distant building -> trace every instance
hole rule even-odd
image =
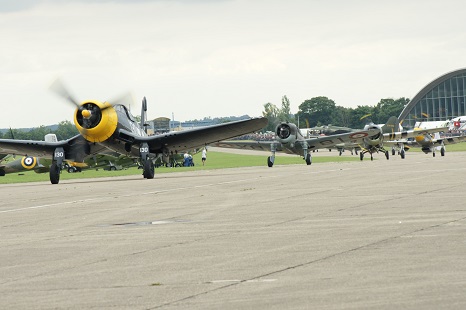
[[[160,117],[146,123],[149,123],[150,129],[152,129],[153,133],[162,133],[169,132],[170,130],[170,119],[166,117]],[[149,134],[149,129],[148,132]]]
[[[211,120],[206,120],[208,121],[190,121],[182,122],[178,125],[184,129],[191,129],[195,128],[202,127],[210,126],[216,124],[215,122]]]
[[[399,116],[400,122],[403,121],[402,125],[406,128],[413,128],[416,122],[425,122],[450,120],[457,117],[466,115],[466,69],[461,69],[448,73],[437,78],[428,84],[418,92],[406,106]]]
[[[170,120],[170,118],[164,117],[160,117],[153,120],[145,122],[149,124],[148,133],[152,134],[157,133],[163,133],[171,131],[177,131],[196,128],[200,127],[211,126],[217,123],[211,120],[203,121],[189,121],[183,122]]]

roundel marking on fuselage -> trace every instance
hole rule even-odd
[[[37,161],[36,157],[28,156],[26,156],[21,159],[21,164],[23,168],[27,169],[31,169],[35,167],[37,163]]]

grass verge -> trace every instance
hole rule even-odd
[[[264,152],[264,155],[246,155],[218,152],[210,151],[207,155],[206,165],[202,167],[201,154],[197,154],[193,156],[195,167],[181,167],[177,168],[161,167],[155,170],[156,175],[160,173],[171,173],[185,171],[190,171],[216,169],[256,166],[267,166],[267,160],[268,152]],[[86,178],[92,178],[135,175],[142,175],[142,170],[135,167],[116,171],[109,171],[90,169],[84,170],[80,173],[70,173],[63,171],[60,179],[64,180]],[[45,173],[39,174],[32,171],[8,174],[4,177],[0,177],[0,184],[19,183],[49,181],[49,174]],[[313,164],[333,162],[359,161],[359,156],[320,156],[317,152],[313,157]],[[304,160],[298,156],[281,156],[278,154],[275,161],[275,165],[281,165],[300,164],[305,165]]]

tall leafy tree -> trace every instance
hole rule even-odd
[[[292,122],[294,121],[294,117],[292,113],[291,114],[290,102],[287,96],[283,96],[282,99],[282,103],[281,108],[279,111],[279,115],[278,117],[281,122]]]
[[[395,100],[391,98],[381,99],[374,109],[374,122],[382,124],[386,122],[390,117],[394,116],[398,117],[404,108],[407,103],[408,105],[409,99],[403,97]]]
[[[353,128],[358,129],[362,129],[368,122],[372,121],[372,115],[374,111],[374,108],[369,106],[359,106],[353,110],[351,114],[351,123],[350,127]]]
[[[354,109],[337,106],[336,105],[335,111],[334,120],[333,118],[334,125],[346,127],[351,127],[351,117],[353,110]]]
[[[261,114],[268,119],[268,125],[263,129],[266,131],[274,131],[277,124],[280,122],[279,117],[279,112],[280,112],[277,106],[271,103],[268,103],[264,104],[264,110]]]
[[[299,107],[298,116],[300,120],[300,126],[301,128],[305,123],[305,127],[311,127],[329,124],[333,122],[335,114],[335,109],[336,105],[334,101],[324,96],[316,97],[304,101]]]
[[[57,128],[54,133],[56,134],[58,140],[63,140],[68,139],[78,134],[79,133],[75,125],[69,121],[67,120],[59,123]]]

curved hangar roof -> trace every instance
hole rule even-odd
[[[452,71],[441,76],[432,81],[423,88],[413,97],[400,114],[399,119],[400,121],[405,119],[407,115],[411,112],[412,108],[428,93],[433,90],[433,88],[437,86],[443,82],[453,77],[460,75],[466,74],[466,68]]]

